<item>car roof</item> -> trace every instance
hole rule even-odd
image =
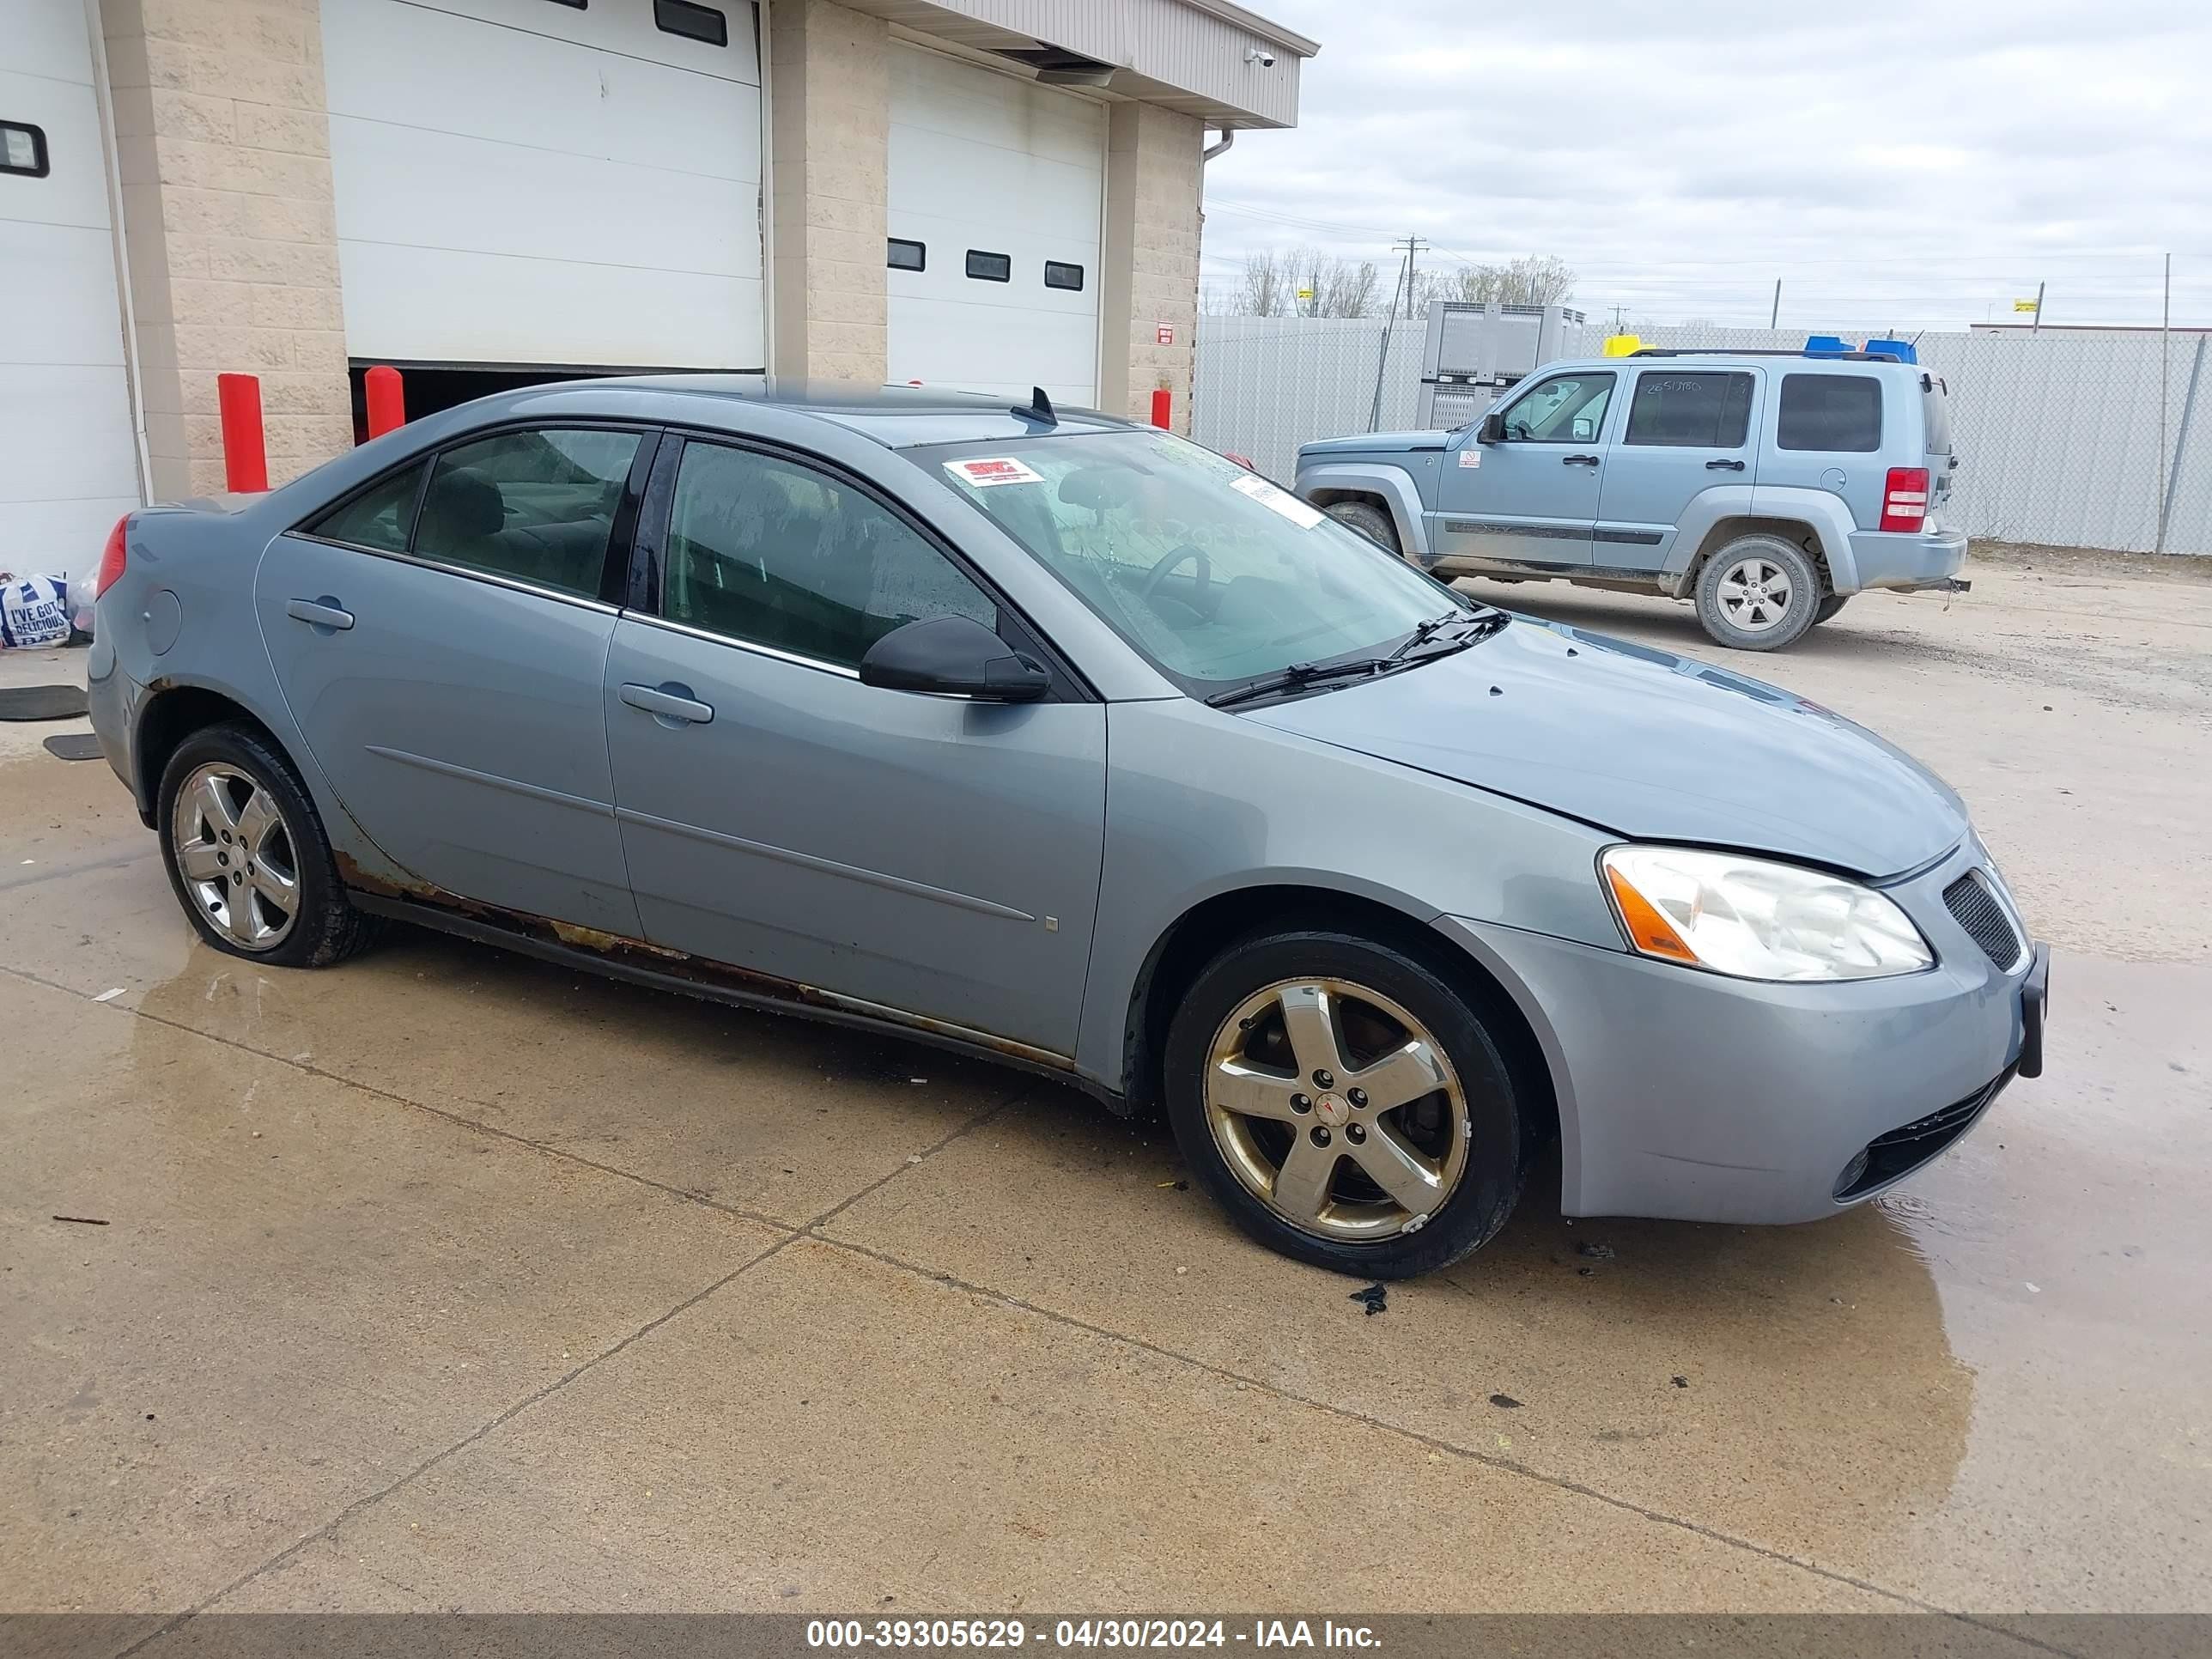
[[[1030,413],[1031,398],[965,392],[924,386],[870,386],[856,383],[753,374],[666,374],[599,378],[530,388],[536,394],[560,393],[582,414],[599,393],[644,392],[713,404],[736,403],[823,419],[893,449],[936,444],[1137,429],[1135,423],[1092,409],[1054,405],[1050,426]],[[702,421],[715,424],[708,409],[702,408]]]
[[[1916,377],[1923,372],[1923,367],[1887,357],[1782,350],[1734,351],[1656,349],[1621,356],[1589,358],[1545,363],[1529,375],[1569,368],[1613,368],[1624,367],[1668,367],[1698,369],[1717,368],[1738,369],[1778,366],[1785,369],[1814,369],[1821,372],[1870,373],[1902,369]]]

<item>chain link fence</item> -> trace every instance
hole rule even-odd
[[[2212,555],[2212,332],[2057,331],[1925,334],[1917,343],[1921,366],[1948,385],[1954,450],[1961,459],[1951,502],[1972,536],[2008,542],[2116,550]],[[1317,438],[1412,425],[1418,400],[1425,333],[1421,319],[1399,319],[1388,336],[1382,320],[1204,316],[1199,327],[1192,431],[1200,443],[1246,456],[1264,473],[1285,482],[1294,474],[1297,447]],[[1802,348],[1808,332],[1686,325],[1645,331],[1645,345],[1740,349]],[[1606,330],[1594,324],[1567,331],[1570,356],[1598,356]]]

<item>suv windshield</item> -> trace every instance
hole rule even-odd
[[[1132,431],[932,447],[902,452],[924,469],[943,477],[1048,568],[1099,617],[1188,691],[1200,696],[1297,665],[1370,654],[1404,641],[1422,621],[1475,606],[1296,497],[1224,458],[1163,431]]]

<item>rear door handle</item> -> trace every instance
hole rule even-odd
[[[619,696],[623,702],[654,716],[664,724],[711,724],[714,712],[711,705],[697,700],[688,685],[669,681],[656,688],[627,682],[620,686]]]
[[[352,629],[356,623],[354,615],[343,608],[334,598],[325,595],[316,601],[294,598],[287,602],[286,611],[288,616],[322,629],[345,630]]]
[[[1562,457],[1562,464],[1568,465],[1584,465],[1595,466],[1601,464],[1601,457],[1595,454],[1574,454]]]
[[[1742,459],[1711,459],[1705,465],[1707,470],[1731,470],[1740,471],[1745,470],[1746,464]]]

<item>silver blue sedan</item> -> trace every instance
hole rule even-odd
[[[1343,1272],[1387,1279],[1449,1264],[1497,1232],[1543,1147],[1560,1140],[1563,1211],[1768,1224],[1827,1216],[1899,1180],[1967,1133],[2011,1079],[2039,1071],[2046,966],[1954,793],[1898,750],[1816,705],[1730,672],[1475,605],[1240,466],[1162,432],[1050,405],[690,378],[594,381],[511,393],[417,421],[246,505],[149,508],[119,523],[101,562],[90,692],[103,746],[161,846],[185,914],[212,947],[276,966],[334,964],[395,917],[679,992],[898,1032],[1070,1080],[1118,1111],[1164,1109],[1198,1181],[1261,1243]]]

